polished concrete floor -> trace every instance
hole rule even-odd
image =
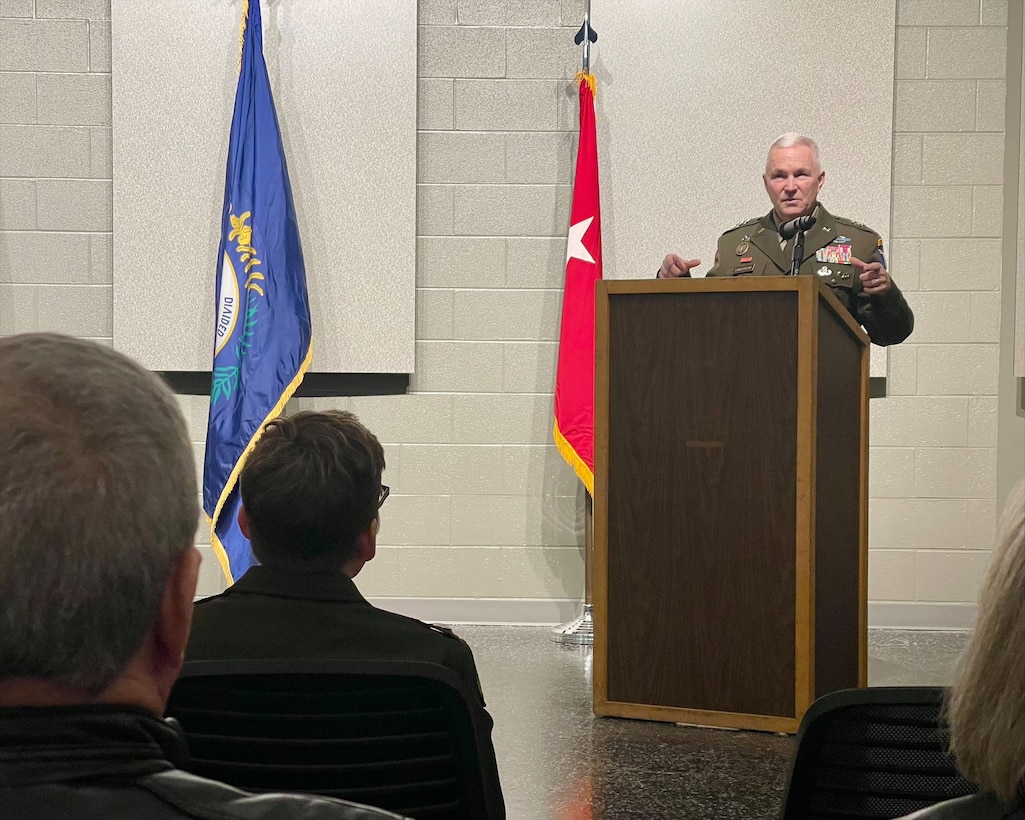
[[[709,729],[650,722],[596,717],[591,712],[591,649],[550,642],[546,628],[498,626],[457,626],[456,630],[473,648],[490,714],[495,718],[494,738],[509,820],[742,820],[776,817],[786,779],[793,741],[792,737],[767,733]],[[874,630],[870,631],[869,685],[948,685],[967,637],[964,633]]]

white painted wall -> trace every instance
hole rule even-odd
[[[263,0],[263,48],[284,147],[305,263],[314,338],[311,372],[409,373],[414,367],[415,202],[416,170],[416,0]],[[238,37],[241,2],[196,3],[191,0],[112,0],[111,5],[114,209],[113,338],[115,347],[155,370],[209,370],[213,340],[209,331],[215,296],[215,257],[220,237],[228,140],[238,78]]]

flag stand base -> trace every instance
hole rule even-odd
[[[574,620],[552,628],[549,633],[549,638],[558,643],[566,645],[593,646],[594,640],[594,630],[592,588],[593,546],[593,504],[591,495],[585,492],[584,497],[585,565],[585,593],[580,616]]]
[[[582,607],[582,614],[574,620],[560,625],[551,629],[549,633],[549,638],[557,643],[579,645],[593,645],[594,636],[592,611],[593,605],[585,602]]]

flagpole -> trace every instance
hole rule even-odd
[[[582,26],[575,38],[575,42],[579,45],[582,40],[583,47],[582,70],[585,74],[590,74],[590,44],[592,41],[592,30],[590,26],[590,0],[587,0]],[[593,39],[597,40],[597,34],[593,32]]]
[[[593,552],[593,505],[591,495],[585,492],[585,591],[580,614],[576,619],[552,628],[549,634],[553,641],[564,644],[592,646],[594,638],[592,586]]]
[[[593,501],[591,496],[585,489],[585,541],[584,568],[585,580],[584,599],[581,606],[581,613],[576,619],[552,628],[549,634],[552,640],[562,644],[593,646],[594,638],[592,585],[593,577]],[[582,71],[585,75],[590,74],[590,43],[597,41],[597,33],[590,25],[591,2],[587,0],[582,26],[574,38],[575,43],[583,46]]]

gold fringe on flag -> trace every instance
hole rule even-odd
[[[242,0],[240,24],[238,38],[238,44],[239,48],[238,57],[237,72],[241,73],[241,67],[244,42],[248,19],[249,5],[249,0]]]
[[[211,544],[229,586],[235,582],[231,572],[227,553],[216,534],[216,526],[228,497],[238,481],[245,462],[261,437],[268,422],[282,415],[286,405],[301,384],[312,361],[314,343],[311,335],[309,347],[303,361],[300,365],[295,376],[282,393],[277,402],[257,428],[243,452],[238,458],[216,504],[213,517],[205,516],[210,529]]]
[[[572,468],[585,487],[589,495],[593,498],[594,494],[594,477],[592,471],[577,453],[572,444],[569,443],[563,435],[556,420],[553,427],[553,437],[557,450]]]
[[[595,75],[581,71],[574,76],[574,83],[578,85],[582,82],[586,82],[590,88],[592,95],[596,97],[596,80]]]

